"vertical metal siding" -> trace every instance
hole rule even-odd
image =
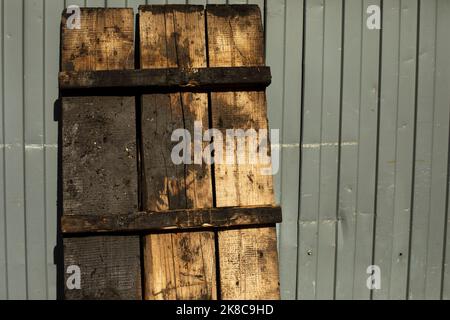
[[[0,218],[0,230],[1,234],[0,239],[0,299],[6,299],[8,296],[7,278],[6,243],[6,210],[5,187],[5,168],[4,164],[5,156],[5,147],[4,122],[4,69],[4,25],[3,21],[4,13],[4,1],[0,0],[0,15],[1,19],[0,28],[0,81],[0,102],[1,106],[0,119],[1,128],[0,133],[1,142],[0,151],[0,204],[1,211]]]
[[[435,5],[436,10],[435,41],[435,61],[434,86],[433,90],[434,100],[432,105],[434,109],[433,137],[432,144],[431,183],[431,193],[429,219],[428,223],[426,272],[424,298],[440,298],[444,292],[444,285],[445,266],[446,234],[446,228],[448,216],[448,180],[449,128],[450,100],[450,57],[450,36],[448,32],[450,25],[450,1],[438,0]],[[422,1],[422,6],[430,5],[426,1]],[[421,70],[419,67],[419,75]]]
[[[275,178],[276,200],[283,205],[284,223],[279,226],[280,282],[284,299],[450,299],[448,214],[450,89],[450,2],[446,0],[186,0],[0,0],[0,202],[0,299],[56,299],[56,269],[54,262],[57,221],[57,124],[54,118],[57,84],[60,15],[64,7],[70,4],[93,7],[137,7],[141,4],[188,3],[193,4],[218,3],[251,3],[260,5],[265,18],[267,64],[272,67],[273,81],[268,90],[270,128],[280,129],[281,168]],[[383,30],[370,30],[366,27],[367,7],[375,3],[382,7]],[[366,289],[367,267],[373,264],[381,267],[381,289],[373,291]]]
[[[46,232],[44,160],[44,149],[40,146],[44,145],[44,93],[42,83],[44,76],[43,63],[44,59],[43,42],[44,27],[43,22],[44,9],[43,2],[38,0],[31,1],[24,1],[24,18],[25,24],[28,28],[24,31],[24,54],[23,58],[24,86],[24,113],[23,117],[24,127],[25,161],[25,213],[26,223],[25,228],[26,232],[27,290],[27,298],[32,299],[46,298],[46,247]]]
[[[383,24],[381,62],[380,123],[383,129],[379,131],[377,204],[377,214],[375,230],[374,262],[383,270],[381,280],[383,284],[381,290],[374,291],[374,299],[406,299],[408,268],[410,219],[411,215],[414,144],[416,69],[418,0],[405,1],[385,0],[383,6]]]
[[[4,74],[9,76],[4,77],[4,103],[3,107],[4,117],[3,129],[6,148],[4,155],[5,179],[5,197],[6,243],[6,261],[8,280],[8,297],[14,299],[27,298],[27,266],[26,247],[27,241],[26,237],[25,198],[24,137],[23,72],[23,1],[4,1],[4,15],[3,19],[4,33],[3,50],[4,58]]]

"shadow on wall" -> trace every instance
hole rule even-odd
[[[64,264],[63,243],[63,239],[61,229],[61,219],[63,212],[62,193],[63,195],[62,174],[62,148],[60,147],[62,144],[62,122],[60,121],[62,108],[61,98],[59,97],[54,103],[54,121],[58,122],[58,143],[57,166],[57,228],[56,233],[57,237],[56,241],[56,245],[53,252],[54,254],[54,263],[56,266],[57,274],[56,278],[57,282],[56,284],[57,292],[57,300],[64,300]]]

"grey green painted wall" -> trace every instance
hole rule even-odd
[[[270,127],[281,129],[281,169],[276,178],[276,197],[283,207],[284,222],[278,227],[282,297],[286,299],[428,299],[450,298],[450,249],[448,236],[450,84],[450,0],[280,0],[232,1],[227,3],[255,3],[260,5],[265,15],[267,65],[272,66],[273,82],[268,91]],[[84,6],[125,6],[137,8],[138,4],[166,2],[145,0],[0,0],[0,299],[56,299],[56,271],[53,255],[56,238],[57,124],[54,120],[54,104],[57,98],[60,13],[69,3]],[[382,7],[382,30],[369,30],[366,25],[367,7],[374,4]],[[381,289],[370,291],[366,286],[368,265],[379,265],[381,272]],[[191,4],[205,4],[205,0],[189,1]],[[225,0],[215,0],[208,3],[225,3]],[[168,3],[187,3],[183,0]]]

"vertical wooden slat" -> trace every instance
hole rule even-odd
[[[383,13],[384,21],[381,84],[380,123],[384,124],[380,131],[379,152],[378,159],[379,163],[377,209],[374,264],[381,268],[381,281],[384,285],[378,290],[374,291],[373,298],[378,299],[406,299],[409,247],[409,233],[411,208],[415,113],[415,100],[417,20],[417,1],[384,1]]]
[[[46,269],[45,225],[44,168],[44,122],[42,81],[44,74],[42,63],[44,58],[43,53],[43,31],[43,2],[38,0],[25,2],[25,29],[24,50],[25,54],[24,61],[24,99],[25,151],[25,169],[26,179],[25,192],[27,205],[26,210],[27,256],[28,266],[27,270],[28,294],[28,299],[43,299],[47,298],[46,285]]]
[[[1,145],[0,152],[0,204],[1,202],[0,211],[0,230],[2,234],[0,237],[0,299],[5,300],[8,298],[8,286],[7,263],[6,257],[7,253],[6,230],[7,224],[6,226],[5,186],[6,182],[4,162],[5,148],[4,130],[5,120],[3,116],[5,108],[4,101],[4,92],[3,88],[4,78],[5,77],[3,68],[4,64],[3,56],[4,54],[3,50],[4,46],[4,34],[3,23],[0,23],[0,102],[1,106],[0,119],[0,141]],[[3,22],[4,20],[3,10],[4,6],[4,1],[0,0],[0,17]]]
[[[45,202],[46,224],[46,237],[47,281],[48,285],[47,290],[49,299],[55,299],[57,290],[56,275],[56,267],[54,257],[57,235],[57,188],[58,152],[57,148],[58,140],[58,124],[55,120],[55,103],[58,98],[58,88],[57,77],[59,69],[60,24],[61,14],[64,7],[63,1],[55,0],[46,0],[44,4],[45,25],[44,36],[44,62],[45,70],[43,78],[44,86],[44,114],[45,130],[44,134],[45,154]]]
[[[63,182],[64,214],[122,214],[137,210],[137,183],[135,114],[133,97],[75,97],[63,99]],[[123,10],[123,17],[120,11],[95,9],[81,11],[82,24],[87,32],[67,29],[63,22],[62,70],[96,70],[133,69],[133,20],[131,10]],[[122,39],[117,42],[117,35],[109,31],[113,26],[122,32]]]
[[[211,169],[209,165],[184,165],[175,164],[171,158],[172,149],[175,144],[170,139],[175,129],[186,129],[194,139],[194,122],[199,122],[205,131],[208,126],[208,96],[204,93],[180,93],[144,95],[142,99],[142,127],[143,163],[145,178],[145,208],[162,212],[169,209],[213,207]],[[216,299],[215,248],[213,232],[153,234],[145,237],[144,245],[145,299]],[[187,68],[207,66],[204,6],[167,7],[159,6],[140,7],[140,60],[142,68],[182,67]],[[153,48],[161,48],[160,52]]]
[[[278,263],[276,243],[276,228],[268,228],[222,231],[218,232],[221,295],[222,299],[279,299],[279,286]],[[230,6],[226,7],[207,6],[209,64],[213,67],[224,66],[251,66],[264,65],[262,23],[260,10],[257,6],[239,7]],[[273,204],[273,189],[272,176],[261,175],[261,169],[268,166],[251,164],[229,165],[215,163],[216,207]],[[224,134],[226,129],[267,129],[266,102],[265,91],[257,92],[237,92],[211,93],[212,127],[220,130]]]
[[[110,214],[131,213],[138,209],[135,113],[135,97],[65,97],[62,102],[62,162],[63,214]],[[101,237],[64,238],[64,270],[72,264],[81,267],[81,290],[69,290],[66,286],[65,293],[67,299],[89,298],[114,299],[141,299],[141,294],[139,237],[99,236]],[[67,16],[63,14],[62,25],[61,64],[62,70],[101,70],[134,69],[133,33],[134,23],[132,9],[82,9],[81,14],[81,29],[68,29],[66,25]]]
[[[262,20],[263,28],[265,28],[266,20],[266,9],[265,0],[247,0],[247,4],[251,4],[258,5],[259,8],[261,12],[262,16]]]
[[[26,250],[24,182],[24,131],[23,116],[23,64],[23,1],[6,1],[4,5],[4,10],[9,13],[4,16],[4,71],[8,76],[8,81],[4,81],[4,116],[7,120],[4,124],[4,139],[7,146],[5,152],[5,194],[6,220],[8,224],[6,232],[7,250],[7,262],[8,282],[15,285],[10,285],[8,294],[10,299],[27,299],[27,271]]]

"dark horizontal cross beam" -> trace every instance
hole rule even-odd
[[[237,207],[221,208],[199,209],[174,210],[158,212],[141,212],[129,214],[117,215],[63,215],[61,219],[61,224],[62,232],[71,234],[80,233],[107,233],[122,232],[145,231],[165,231],[169,230],[180,231],[186,229],[219,228],[235,227],[240,226],[247,226],[270,225],[282,222],[281,206],[264,206],[262,207]]]
[[[81,91],[100,89],[133,89],[170,90],[179,91],[181,90],[198,91],[257,88],[263,89],[270,85],[271,81],[271,74],[270,67],[216,67],[212,68],[191,68],[189,69],[181,68],[143,69],[137,70],[119,70],[97,71],[65,71],[59,73],[59,87],[62,93],[69,91]]]

